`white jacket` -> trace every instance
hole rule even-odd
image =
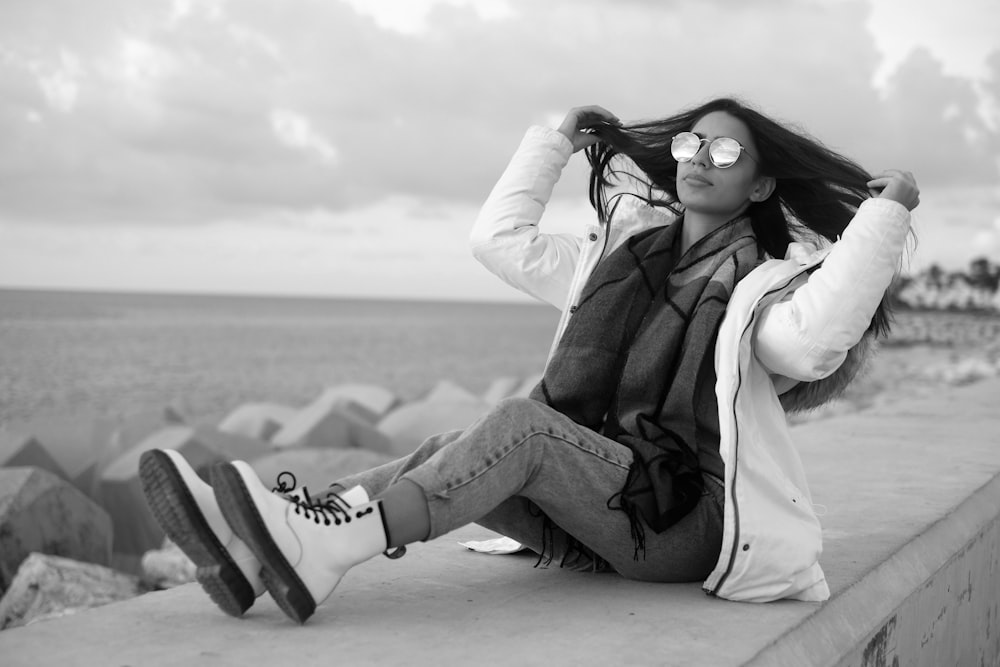
[[[716,567],[703,586],[708,593],[729,599],[760,602],[786,598],[815,601],[828,599],[829,589],[818,561],[822,548],[821,528],[814,512],[801,460],[791,440],[782,403],[814,405],[845,385],[867,348],[869,322],[900,261],[911,219],[905,207],[891,200],[876,198],[865,201],[839,241],[819,251],[805,244],[791,243],[786,258],[769,260],[750,273],[736,287],[720,329],[716,347],[717,396],[720,414],[720,452],[726,468],[723,546]],[[472,254],[490,270],[515,288],[563,309],[553,345],[553,351],[574,310],[584,284],[600,260],[637,232],[674,221],[672,217],[631,197],[624,196],[608,228],[595,223],[585,227],[583,236],[542,234],[537,227],[554,186],[573,151],[567,137],[549,128],[531,127],[482,209],[471,233]]]

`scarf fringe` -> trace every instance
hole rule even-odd
[[[604,572],[610,568],[609,563],[570,534],[562,531],[567,542],[565,550],[559,564],[560,569],[577,564],[582,557],[587,557],[591,563],[591,571],[595,573]],[[533,517],[542,517],[542,548],[533,567],[537,568],[541,566],[548,567],[553,561],[555,557],[555,530],[558,526],[538,506],[530,505],[529,512]]]
[[[605,504],[609,510],[623,512],[629,520],[630,532],[634,547],[634,560],[638,562],[640,550],[644,561],[646,557],[645,530],[639,508],[625,496],[625,492],[630,488],[641,471],[635,460],[630,469],[623,489],[610,497]],[[613,504],[617,499],[617,507]]]

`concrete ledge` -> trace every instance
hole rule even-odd
[[[698,585],[657,585],[627,581],[615,576],[532,568],[533,556],[490,557],[468,552],[454,544],[457,539],[485,537],[486,531],[473,526],[414,549],[400,562],[378,558],[351,571],[333,596],[304,627],[291,624],[268,598],[261,598],[242,621],[222,615],[195,584],[0,633],[0,661],[5,665],[325,664],[336,661],[357,664],[468,664],[471,660],[527,664],[802,665],[990,665],[1000,661],[1000,410],[1000,380],[992,380],[860,414],[805,424],[795,429],[813,485],[814,502],[826,506],[824,564],[834,597],[823,605],[786,601],[764,605],[726,602],[705,596]]]
[[[949,514],[838,595],[755,657],[748,665],[995,665],[1000,654],[997,608],[1000,598],[1000,549],[1000,476],[995,477]]]

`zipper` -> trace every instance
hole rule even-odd
[[[735,492],[737,476],[739,468],[737,464],[739,445],[739,432],[736,405],[736,400],[742,384],[742,367],[738,362],[736,389],[733,395],[732,410],[732,419],[737,428],[734,428],[734,452],[733,456],[734,466],[730,494],[729,494],[733,509],[734,521],[734,536],[726,571],[722,575],[713,589],[705,591],[708,595],[716,596],[732,572],[739,547],[740,530],[739,507]],[[807,271],[803,269],[790,276],[783,285],[773,288],[760,297],[755,305],[749,321],[741,333],[740,342],[752,327],[757,316],[759,303],[771,295],[788,288],[791,282]]]

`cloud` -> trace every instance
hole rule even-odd
[[[359,14],[371,17],[380,28],[391,30],[406,34],[418,34],[428,30],[435,14],[441,6],[469,10],[476,13],[479,18],[486,20],[504,18],[508,18],[513,14],[509,4],[503,0],[381,0],[376,3],[365,0],[344,0]]]
[[[272,127],[279,141],[290,148],[313,154],[323,163],[327,165],[334,165],[337,161],[337,150],[322,136],[315,130],[309,120],[296,112],[285,109],[277,109],[271,112],[270,118]]]
[[[926,49],[916,49],[887,82],[881,126],[882,153],[898,160],[900,165],[908,165],[927,184],[947,184],[960,185],[996,183],[1000,175],[997,158],[1000,154],[1000,135],[980,114],[978,97],[971,82],[961,78],[944,74],[942,66]]]
[[[1000,20],[1000,8],[994,0],[962,0],[958,2],[942,2],[938,0],[878,0],[872,3],[867,25],[883,58],[872,79],[879,86],[883,85],[904,60],[916,49],[921,48],[930,51],[948,75],[965,75],[977,80],[987,76],[986,57],[998,46],[996,26]]]
[[[37,62],[28,62],[27,67],[36,76],[38,84],[50,108],[60,112],[67,113],[72,111],[76,104],[79,91],[79,80],[81,69],[79,61],[74,54],[65,50],[60,50],[57,62],[52,65],[47,65]]]
[[[577,104],[600,103],[627,119],[665,115],[716,94],[741,94],[779,118],[791,120],[872,169],[895,166],[911,169],[926,185],[996,182],[997,128],[982,118],[982,98],[993,89],[947,73],[932,51],[912,50],[879,92],[871,83],[882,57],[866,26],[870,5],[859,1],[794,3],[777,0],[744,3],[551,1],[413,3],[406,22],[358,2],[305,2],[287,6],[265,0],[175,0],[170,4],[101,0],[79,3],[11,1],[0,8],[0,124],[0,220],[69,224],[94,223],[204,225],[222,219],[263,219],[286,211],[357,211],[392,197],[409,198],[428,210],[446,201],[469,207],[483,201],[529,123],[549,122]],[[556,196],[586,197],[580,171]]]

